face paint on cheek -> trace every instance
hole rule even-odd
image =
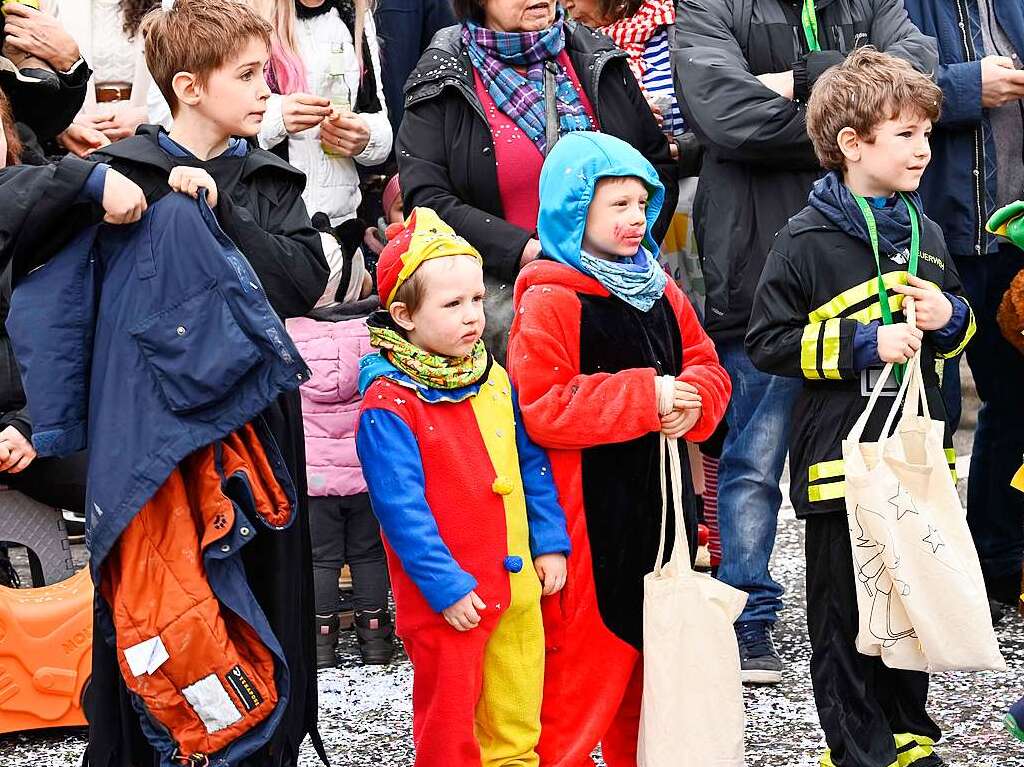
[[[642,239],[645,233],[644,227],[633,226],[629,226],[621,224],[615,224],[613,230],[613,236],[616,241],[622,243],[631,242],[638,239]]]

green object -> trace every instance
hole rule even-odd
[[[821,50],[818,38],[818,27],[814,0],[804,0],[801,15],[801,20],[806,40],[810,51],[816,52]]]
[[[892,324],[893,318],[881,270],[877,228],[876,222],[871,207],[865,198],[859,195],[851,193],[860,208],[868,229],[870,242],[877,270],[877,289],[881,312],[884,326]],[[900,192],[900,197],[907,206],[910,215],[911,231],[910,258],[907,270],[910,275],[916,276],[920,252],[920,226],[919,215],[910,199]],[[897,379],[901,382],[905,366],[901,364],[894,367]]]
[[[1007,714],[1003,720],[1007,730],[1017,739],[1024,742],[1024,732],[1011,714]]]
[[[1024,249],[1024,200],[1018,200],[1003,207],[993,213],[986,225],[986,229],[991,233],[1004,237],[1019,248]]]

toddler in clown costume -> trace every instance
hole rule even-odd
[[[379,351],[361,360],[360,388],[363,394],[356,444],[375,513],[383,530],[397,611],[396,627],[414,667],[413,731],[418,767],[536,766],[545,651],[539,598],[564,586],[569,540],[547,457],[526,435],[508,375],[487,353],[482,340],[484,287],[480,254],[429,209],[417,207],[381,253],[377,274],[382,309],[368,319],[372,345]]]

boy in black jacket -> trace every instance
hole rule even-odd
[[[203,190],[223,229],[253,266],[272,306],[282,318],[306,315],[323,293],[329,273],[319,234],[312,226],[301,198],[304,175],[266,151],[251,147],[245,139],[258,133],[269,92],[263,73],[270,49],[271,29],[257,14],[237,0],[178,0],[169,11],[154,10],[143,22],[147,65],[172,111],[175,121],[169,134],[154,126],[142,126],[137,134],[92,155],[140,185],[151,203],[173,190],[197,197]],[[245,761],[246,767],[290,767],[297,764],[299,744],[309,732],[318,748],[311,564],[308,523],[304,443],[299,392],[285,394],[263,416],[277,442],[294,483],[298,499],[296,522],[285,530],[256,537],[243,551],[248,579],[290,666],[291,688],[287,709],[269,744]],[[152,751],[141,734],[112,650],[97,636],[92,682],[86,704],[90,730],[85,765],[138,765],[153,762]]]
[[[930,159],[929,134],[938,115],[941,92],[928,78],[893,56],[861,48],[819,79],[807,109],[808,131],[820,160],[831,172],[814,185],[808,204],[775,237],[755,298],[745,348],[756,365],[766,372],[805,379],[794,413],[790,451],[791,497],[799,517],[807,520],[806,537],[808,625],[812,646],[811,675],[819,717],[829,748],[821,762],[824,767],[930,767],[943,763],[932,749],[941,732],[925,711],[928,674],[890,669],[878,658],[857,653],[858,609],[845,500],[841,442],[861,413],[884,362],[902,363],[919,353],[931,412],[944,416],[935,361],[958,356],[974,332],[974,319],[938,226],[924,216],[915,190]],[[872,415],[865,438],[876,440],[889,407],[880,404]],[[914,299],[918,327],[904,322],[903,303]],[[948,428],[945,443],[952,470],[955,457]]]

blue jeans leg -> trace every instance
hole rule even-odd
[[[1024,547],[1024,495],[1010,486],[1010,480],[1021,464],[1024,453],[1024,408],[1020,395],[1024,388],[1024,359],[1002,335],[995,319],[998,306],[1014,275],[1024,267],[1024,252],[1006,243],[997,253],[979,257],[956,258],[956,264],[976,317],[977,332],[965,351],[981,402],[972,453],[968,483],[967,519],[978,551],[982,569],[987,579],[997,579],[1020,573]]]
[[[726,415],[728,432],[723,446],[718,475],[718,513],[722,550],[722,562],[717,574],[718,579],[748,593],[748,602],[738,621],[775,621],[782,606],[783,588],[769,574],[769,561],[774,545],[782,496],[779,484],[787,452],[791,417],[796,397],[802,385],[800,381],[766,374],[756,369],[743,348],[741,341],[718,344],[720,359],[732,379],[733,393]]]

